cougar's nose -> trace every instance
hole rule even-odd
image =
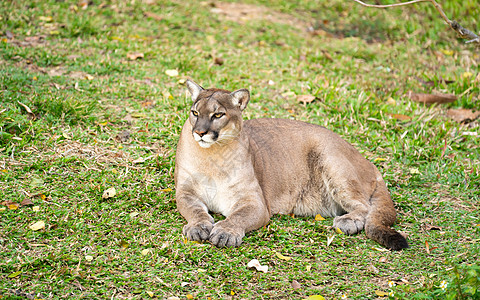
[[[199,135],[201,137],[203,137],[207,132],[208,131],[195,130],[195,133]]]

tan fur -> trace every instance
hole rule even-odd
[[[192,81],[186,81],[193,100],[192,111],[182,130],[177,149],[175,175],[177,208],[188,222],[182,233],[190,240],[209,240],[217,246],[239,246],[245,233],[265,225],[273,214],[293,214],[303,216],[321,215],[335,217],[333,225],[347,234],[355,234],[365,228],[367,236],[390,249],[398,250],[409,247],[404,237],[390,227],[395,221],[396,213],[384,181],[378,170],[356,150],[337,135],[323,127],[297,121],[278,119],[261,119],[242,121],[241,112],[250,100],[248,90],[229,91],[214,89],[205,90]],[[215,224],[208,211],[224,214],[226,219]]]

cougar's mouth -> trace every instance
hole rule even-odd
[[[208,148],[213,145],[216,141],[215,136],[214,134],[210,134],[208,133],[202,136],[196,133],[193,133],[194,140],[198,143],[200,147],[204,148]]]

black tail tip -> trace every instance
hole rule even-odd
[[[387,241],[385,247],[391,250],[398,251],[399,251],[406,248],[409,248],[408,242],[407,242],[406,238],[399,233],[397,232],[395,232],[395,234],[390,236]]]

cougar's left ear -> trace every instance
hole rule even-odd
[[[243,111],[246,107],[250,99],[250,95],[248,90],[246,89],[241,89],[231,93],[230,95],[232,98],[232,104],[238,107],[239,107],[239,109]]]
[[[191,94],[192,101],[194,101],[195,102],[200,93],[200,92],[204,90],[205,89],[193,81],[189,79],[186,82],[187,87],[189,91]]]

